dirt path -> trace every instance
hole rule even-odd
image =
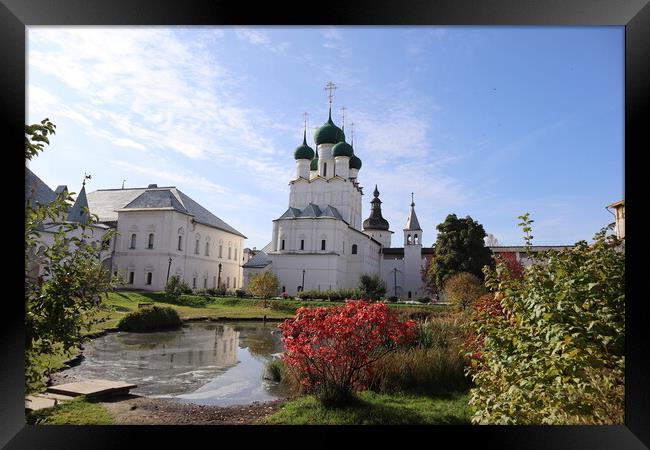
[[[248,405],[223,407],[198,405],[182,403],[169,399],[149,398],[131,395],[104,400],[100,403],[114,418],[116,424],[121,425],[137,424],[180,425],[220,425],[253,424],[260,419],[278,411],[286,399]]]

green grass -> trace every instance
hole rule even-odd
[[[31,425],[110,425],[114,423],[113,418],[103,406],[83,396],[61,403],[54,407],[31,412],[26,415],[26,422]]]
[[[280,411],[260,421],[259,424],[314,425],[396,425],[419,424],[470,424],[470,412],[468,404],[468,393],[458,393],[443,397],[433,397],[398,394],[379,394],[367,391],[359,394],[359,398],[357,402],[344,408],[326,408],[320,405],[319,401],[313,396],[302,396],[283,405]]]

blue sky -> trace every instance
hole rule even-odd
[[[288,183],[295,175],[294,149],[302,142],[303,112],[309,113],[308,143],[313,147],[313,131],[326,121],[328,103],[324,85],[331,80],[337,85],[333,102],[333,120],[341,125],[341,107],[345,107],[346,136],[353,122],[355,152],[364,163],[358,178],[365,189],[363,216],[367,217],[375,183],[380,188],[384,216],[395,232],[393,246],[399,246],[413,191],[426,246],[434,244],[437,225],[450,213],[474,218],[503,245],[522,245],[517,216],[528,211],[534,220],[535,245],[563,245],[590,238],[614,219],[604,206],[624,198],[624,27],[420,27],[27,27],[27,105],[30,124],[49,116],[58,129],[47,150],[29,165],[51,188],[63,183],[78,192],[85,171],[93,175],[86,190],[126,187],[140,187],[153,183],[176,186],[249,237],[245,245],[260,248],[271,240],[272,223],[288,206]]]

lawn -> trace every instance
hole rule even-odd
[[[102,405],[88,399],[84,396],[79,397],[62,403],[54,407],[31,412],[26,415],[26,422],[31,425],[110,425],[114,423],[113,418]]]
[[[400,394],[380,394],[367,391],[359,394],[359,399],[355,404],[342,408],[333,408],[329,409],[322,406],[314,396],[302,396],[285,404],[280,411],[262,420],[259,424],[308,425],[374,425],[445,424],[470,424],[470,413],[467,393],[455,393],[443,397],[439,396],[435,397]]]

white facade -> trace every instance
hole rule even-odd
[[[130,288],[158,291],[163,290],[169,276],[177,275],[193,289],[217,288],[219,284],[228,291],[239,289],[242,283],[242,271],[239,261],[244,244],[244,238],[218,229],[194,222],[191,216],[174,211],[166,210],[146,210],[120,211],[118,216],[116,245],[113,261],[113,272],[119,273]]]
[[[243,283],[242,262],[245,237],[174,187],[158,188],[156,184],[145,188],[99,190],[88,194],[88,202],[91,213],[98,215],[100,222],[111,225],[117,232],[111,266],[112,274],[122,276],[127,288],[157,291],[163,290],[169,277],[177,275],[195,290],[221,287],[227,291],[239,290]]]

